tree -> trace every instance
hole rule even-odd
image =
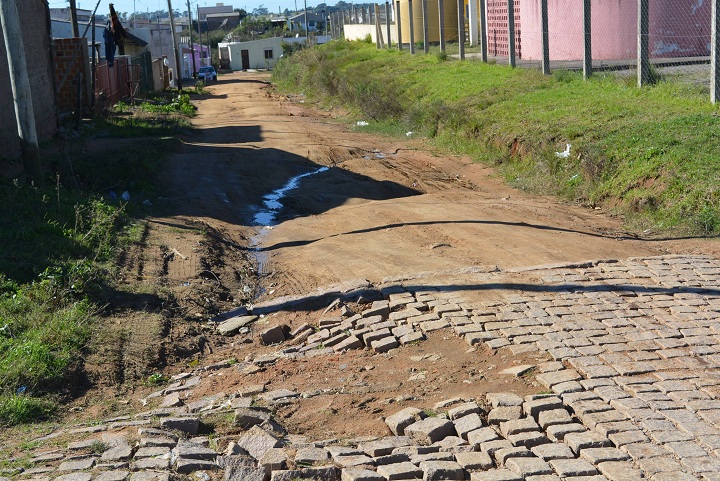
[[[262,4],[260,4],[260,6],[252,10],[252,15],[257,16],[263,15],[267,15],[269,14],[269,10]]]
[[[234,12],[238,13],[239,20],[241,21],[245,18],[247,17],[247,13],[245,9],[240,8],[236,8],[235,10],[234,8]]]

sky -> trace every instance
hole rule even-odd
[[[296,5],[299,9],[303,9],[303,0],[190,0],[191,9],[194,13],[197,6],[215,6],[217,2],[226,5],[231,5],[235,8],[244,8],[249,12],[263,4],[272,13],[278,13],[278,6],[282,10],[287,9],[294,10]],[[150,10],[148,11],[166,10],[168,6],[168,0],[112,0],[116,11],[132,13],[136,8],[138,12]],[[76,0],[77,8],[93,10],[98,0]],[[187,10],[187,0],[171,0],[173,8],[183,12]],[[50,8],[62,8],[70,5],[66,0],[49,0]],[[109,0],[101,0],[98,9],[98,13],[109,15]],[[334,0],[315,0],[308,2],[308,6],[313,6],[320,3],[336,4]]]

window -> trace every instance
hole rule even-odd
[[[264,49],[265,59],[272,59],[273,57],[273,49]]]

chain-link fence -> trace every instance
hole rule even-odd
[[[348,38],[360,38],[369,33],[379,46],[398,45],[416,51],[428,51],[429,45],[434,44],[445,50],[445,42],[461,39],[459,53],[461,58],[465,57],[465,43],[470,42],[469,56],[526,67],[542,68],[547,74],[554,69],[579,69],[589,76],[595,71],[611,70],[622,76],[635,77],[640,86],[654,82],[661,78],[697,85],[708,90],[713,102],[720,98],[719,64],[714,59],[719,49],[716,30],[719,0],[398,0],[380,5],[378,9],[359,7],[332,15],[333,35]],[[375,26],[366,30],[342,27],[362,24]],[[376,41],[385,33],[385,42]]]

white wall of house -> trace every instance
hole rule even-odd
[[[253,69],[258,69],[273,68],[283,53],[282,47],[283,39],[279,37],[262,39],[246,42],[220,43],[219,48],[227,47],[229,52],[230,68],[234,71],[243,70],[242,59],[242,51],[247,49],[248,53],[249,63],[248,68]]]

